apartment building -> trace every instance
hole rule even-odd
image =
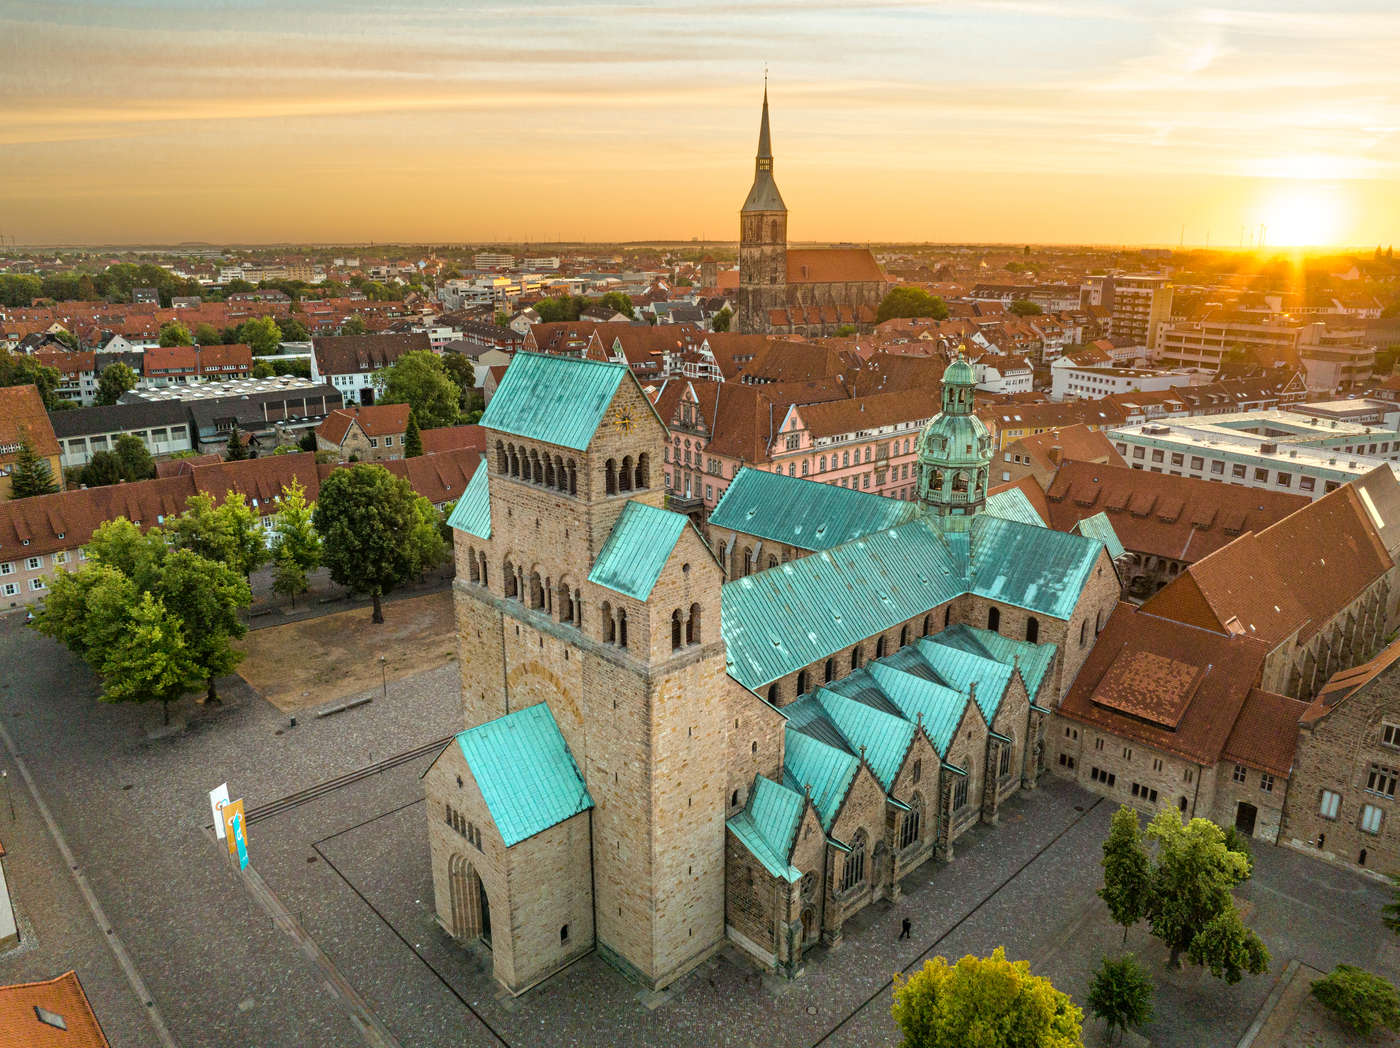
[[[1112,334],[1114,338],[1127,338],[1151,352],[1156,350],[1159,327],[1170,318],[1173,290],[1166,277],[1146,275],[1116,275],[1113,279],[1112,304]]]

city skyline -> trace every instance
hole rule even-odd
[[[669,2],[641,8],[612,3],[408,7],[394,0],[369,11],[335,0],[284,10],[254,5],[205,11],[184,0],[144,3],[67,3],[0,11],[18,57],[1,75],[0,140],[13,160],[0,178],[0,233],[19,243],[586,241],[733,240],[753,154],[764,66],[770,70],[776,173],[793,216],[793,241],[1002,242],[1251,246],[1263,226],[1268,247],[1388,244],[1400,229],[1400,204],[1386,191],[1400,171],[1394,132],[1400,121],[1388,56],[1400,40],[1400,19],[1381,4],[1190,6],[979,0],[944,3],[722,5],[701,10]]]

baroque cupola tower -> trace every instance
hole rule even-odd
[[[976,378],[974,370],[961,351],[945,370],[942,380],[942,410],[927,425],[919,437],[917,448],[918,487],[919,499],[927,512],[937,518],[942,528],[948,531],[967,530],[975,514],[984,509],[991,456],[991,440],[987,428],[973,413]]]
[[[774,180],[767,93],[765,84],[759,139],[753,183],[740,214],[739,276],[737,330],[744,333],[766,333],[769,328],[768,310],[783,307],[786,301],[787,210]]]

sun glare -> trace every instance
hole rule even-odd
[[[1267,246],[1316,246],[1334,244],[1341,228],[1341,204],[1336,187],[1317,183],[1299,184],[1295,183],[1278,186],[1267,193],[1258,209],[1258,222],[1264,226],[1263,241]]]

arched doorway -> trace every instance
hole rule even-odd
[[[451,914],[451,932],[454,938],[466,942],[479,938],[490,948],[491,942],[490,915],[489,901],[482,881],[465,857],[459,853],[449,857],[449,898]]]
[[[1238,802],[1235,824],[1235,829],[1242,834],[1249,836],[1253,835],[1257,814],[1257,808],[1252,804],[1245,802]]]
[[[802,909],[801,920],[803,932],[803,942],[804,948],[817,942],[819,935],[815,912],[812,906]]]

